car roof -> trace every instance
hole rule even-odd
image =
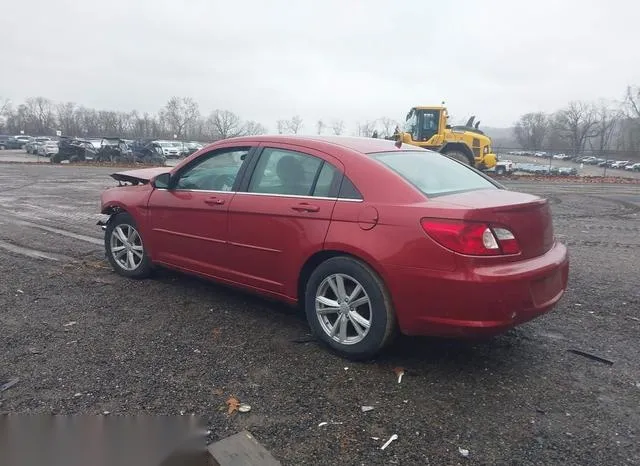
[[[247,136],[228,139],[224,142],[243,143],[276,142],[293,144],[321,150],[333,147],[339,147],[365,154],[390,151],[428,151],[419,147],[407,144],[403,144],[398,148],[395,141],[390,140],[366,137],[344,136],[320,136],[306,135],[302,136],[294,135],[262,135],[258,136]]]

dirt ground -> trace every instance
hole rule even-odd
[[[246,428],[285,465],[318,464],[386,464],[609,465],[640,464],[640,281],[640,185],[570,185],[512,182],[508,187],[551,198],[557,237],[569,246],[571,257],[570,288],[556,310],[507,334],[483,343],[468,343],[419,338],[400,338],[387,353],[370,363],[345,362],[309,340],[305,318],[284,306],[165,270],[152,279],[138,282],[115,276],[104,259],[98,209],[100,190],[113,184],[109,169],[67,166],[0,164],[0,385],[16,377],[19,382],[0,394],[0,413],[109,413],[197,414],[205,420],[212,442]],[[251,412],[227,416],[225,402],[231,394],[252,406]],[[567,351],[573,349],[589,352],[613,362],[608,364]],[[395,433],[399,438],[383,451],[379,447]],[[394,367],[406,368],[401,384],[397,382]],[[375,407],[363,414],[362,405]]]

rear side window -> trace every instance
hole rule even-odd
[[[499,189],[495,184],[470,168],[455,161],[439,153],[428,151],[396,151],[394,152],[374,153],[369,155],[374,159],[380,162],[397,173],[429,197],[479,189]]]

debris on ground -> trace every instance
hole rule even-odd
[[[318,424],[318,427],[322,427],[323,426],[328,425],[328,422],[322,422]]]
[[[32,354],[41,354],[41,351],[35,347],[29,347],[28,350],[29,353]]]
[[[63,327],[69,327],[73,326],[77,324],[77,321],[71,321],[69,322],[68,322],[64,324],[63,323]]]
[[[468,449],[464,449],[459,447],[458,450],[460,454],[464,457],[468,457],[469,455],[469,451]]]
[[[246,430],[213,443],[207,447],[207,452],[210,456],[202,464],[230,465],[263,466],[279,466],[282,464],[278,460]],[[174,464],[186,464],[182,461]]]
[[[238,411],[242,413],[245,413],[250,411],[251,410],[251,406],[247,404],[240,404],[239,408],[238,406]]]
[[[78,392],[74,394],[74,397],[77,398],[82,396],[82,393]]]
[[[405,372],[403,367],[397,367],[393,369],[394,372],[398,378],[398,384],[400,384],[403,376]]]
[[[612,361],[593,354],[579,350],[571,349],[567,350],[574,354],[579,355],[608,365],[612,365],[615,363]]]
[[[640,318],[635,317],[631,316],[627,316],[627,318],[632,320],[640,322]]]
[[[18,292],[16,293],[23,294],[24,294],[24,291],[20,289],[15,290]]]
[[[374,406],[361,406],[361,410],[362,412],[366,412],[374,410]]]
[[[214,339],[220,338],[219,337],[221,333],[221,329],[219,328],[213,328],[211,333]]]
[[[1,386],[0,387],[0,392],[3,392],[7,390],[15,385],[19,382],[19,378],[15,378],[10,380]]]
[[[231,397],[230,396],[226,402],[226,403],[228,407],[228,411],[227,412],[229,416],[239,409],[240,405],[240,402],[236,397],[232,396]]]
[[[224,393],[222,389],[218,388],[217,388],[213,390],[213,394],[219,396],[223,395],[223,393]]]
[[[379,440],[379,437],[371,437],[372,440],[377,440],[375,441]]]
[[[398,435],[397,434],[393,434],[381,448],[381,450],[383,450],[387,448],[392,442],[398,439]]]

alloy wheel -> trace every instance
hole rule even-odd
[[[346,274],[338,273],[327,276],[321,283],[316,290],[315,305],[316,314],[322,329],[333,340],[344,345],[352,345],[360,342],[368,335],[372,322],[372,316],[371,301],[363,286],[354,278]]]
[[[130,271],[136,270],[140,265],[144,258],[144,250],[141,237],[136,229],[130,225],[126,224],[120,224],[113,229],[110,240],[110,251],[114,260],[123,270]]]

